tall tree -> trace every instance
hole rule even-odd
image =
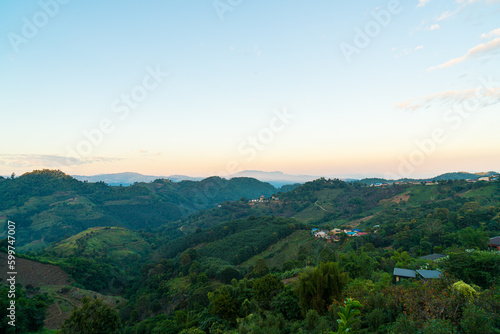
[[[122,325],[117,311],[108,305],[105,305],[101,299],[93,299],[85,297],[82,301],[83,305],[80,309],[74,309],[69,318],[64,321],[61,332],[63,334],[77,333],[82,334],[92,334],[96,333],[103,334],[115,334],[120,332]]]
[[[300,304],[304,312],[311,308],[312,308],[319,312],[324,312],[331,303],[335,300],[340,300],[344,289],[348,280],[348,273],[341,272],[337,263],[333,262],[320,263],[320,266],[308,272],[301,275],[298,286],[298,292]]]

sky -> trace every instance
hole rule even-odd
[[[20,174],[42,168],[59,169],[71,175],[129,172],[166,176],[176,174],[195,176],[229,175],[242,170],[258,170],[335,177],[429,177],[450,171],[500,171],[500,0],[395,0],[369,1],[295,0],[253,1],[246,0],[136,1],[54,0],[26,1],[4,0],[0,4],[0,106],[1,114],[0,175]]]

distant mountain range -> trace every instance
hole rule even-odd
[[[464,180],[471,179],[476,180],[482,177],[490,176],[499,174],[498,172],[491,171],[487,172],[480,172],[476,173],[462,172],[452,172],[439,175],[438,176],[424,179],[416,179],[404,178],[396,180],[391,180],[380,178],[366,178],[358,181],[366,184],[381,183],[407,182],[423,182],[430,181],[453,180]]]
[[[302,175],[293,175],[285,174],[279,171],[270,172],[266,172],[254,170],[247,170],[228,176],[228,178],[241,177],[247,177],[254,178],[258,180],[263,182],[267,182],[271,184],[277,188],[287,185],[300,183],[300,184],[308,182],[320,178],[320,176]]]
[[[203,177],[192,177],[184,175],[156,176],[139,174],[140,173],[127,172],[122,173],[102,174],[89,176],[75,175],[71,175],[76,179],[80,181],[97,182],[103,182],[109,185],[117,186],[121,185],[125,186],[130,185],[136,182],[144,182],[148,183],[158,179],[168,179],[174,182],[187,181],[200,181],[204,179]],[[252,170],[247,170],[224,177],[227,179],[242,177],[254,178],[260,181],[269,183],[277,188],[287,185],[308,182],[320,178],[319,176],[301,175],[289,175],[278,171],[272,172],[267,172]]]
[[[119,186],[120,185],[127,186],[132,184],[136,182],[144,182],[148,183],[153,181],[157,179],[168,179],[174,182],[178,182],[186,180],[195,181],[199,181],[205,178],[200,177],[193,177],[181,175],[163,176],[157,176],[145,175],[137,173],[131,172],[123,172],[125,173],[102,174],[89,176],[75,175],[71,176],[80,181],[97,182],[103,182],[109,185]]]
[[[262,196],[269,198],[279,190],[267,182],[262,182],[252,178],[239,177],[228,180],[218,177],[211,177],[198,181],[173,182],[169,180],[162,179],[151,182],[141,182],[125,187],[114,187],[101,183],[79,181],[57,170],[37,170],[12,179],[0,179],[0,239],[5,237],[7,229],[2,227],[7,219],[18,222],[16,236],[20,240],[18,246],[26,245],[39,247],[63,237],[73,235],[91,227],[102,226],[119,226],[134,230],[143,229],[153,229],[166,224],[175,231],[180,227],[169,225],[201,210],[217,207],[227,201],[238,201],[242,199],[256,199]],[[135,181],[149,181],[152,177],[129,173],[122,179],[125,183]],[[102,181],[110,181],[118,179],[100,176]]]
[[[174,182],[189,181],[200,181],[204,179],[203,177],[194,177],[183,175],[157,176],[138,174],[140,173],[127,172],[123,173],[103,174],[90,176],[74,175],[72,176],[79,181],[98,182],[103,182],[109,185],[117,186],[121,185],[125,186],[130,185],[136,182],[144,182],[148,183],[158,179],[168,179]],[[321,176],[301,175],[290,175],[279,171],[267,172],[255,170],[246,170],[224,177],[227,179],[242,177],[254,178],[260,181],[269,183],[278,189],[284,185],[301,184],[321,178]],[[490,171],[477,173],[461,172],[454,172],[442,174],[435,177],[423,179],[411,179],[407,178],[396,180],[391,180],[380,178],[366,178],[361,180],[352,178],[342,180],[349,182],[357,181],[368,184],[375,183],[390,183],[398,181],[407,182],[423,182],[433,180],[444,180],[477,179],[484,176],[489,176],[497,174],[499,172]],[[334,178],[333,176],[328,178]]]

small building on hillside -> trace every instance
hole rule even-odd
[[[478,181],[484,181],[488,182],[490,181],[490,177],[488,176],[486,177],[482,177],[478,178]]]
[[[335,228],[331,230],[332,233],[337,234],[344,232],[342,230],[338,228]]]
[[[315,237],[320,238],[325,238],[327,236],[327,232],[325,231],[317,231],[319,232],[315,232],[314,235]]]
[[[394,268],[394,270],[393,274],[395,278],[396,283],[399,282],[404,279],[410,279],[419,278],[423,280],[439,278],[443,276],[439,270],[413,270],[397,268]]]
[[[488,244],[488,246],[499,251],[500,251],[500,236],[496,236],[498,237],[491,238]]]
[[[404,269],[398,268],[394,268],[393,274],[395,278],[396,282],[400,282],[401,280],[406,279],[415,278],[416,276],[416,272],[413,270]]]
[[[438,270],[417,270],[416,272],[420,275],[422,279],[431,279],[440,278],[442,275],[440,271]]]

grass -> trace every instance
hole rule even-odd
[[[42,241],[43,240],[37,240],[33,241],[18,248],[24,253],[31,252],[31,251],[35,251],[46,248],[47,247],[51,244],[50,243]]]
[[[93,291],[83,289],[68,285],[47,285],[40,288],[40,293],[46,293],[53,298],[53,302],[49,307],[46,319],[46,326],[50,328],[60,328],[64,319],[67,319],[75,307],[81,307],[81,300],[85,297],[102,299],[104,303],[114,307],[120,308],[126,305],[127,301],[126,299],[118,296],[103,295]],[[57,333],[57,330],[47,330],[44,333]]]
[[[473,199],[475,200],[487,198],[491,198],[494,194],[494,188],[492,187],[485,187],[468,191],[461,195],[461,197],[468,199],[474,198]]]
[[[317,206],[313,204],[306,208],[302,211],[294,215],[292,218],[296,219],[300,222],[305,223],[322,218],[323,217],[325,213],[322,209]]]
[[[411,187],[410,190],[410,197],[408,201],[409,204],[414,205],[419,205],[425,202],[431,201],[436,199],[439,196],[436,192],[436,186],[435,186],[416,185],[418,186]]]
[[[61,332],[58,330],[52,330],[44,328],[40,331],[36,332],[30,332],[25,334],[56,334]]]
[[[168,281],[167,284],[169,291],[170,294],[173,295],[179,294],[185,291],[189,285],[189,277],[187,276],[183,276],[181,277],[177,277]]]

